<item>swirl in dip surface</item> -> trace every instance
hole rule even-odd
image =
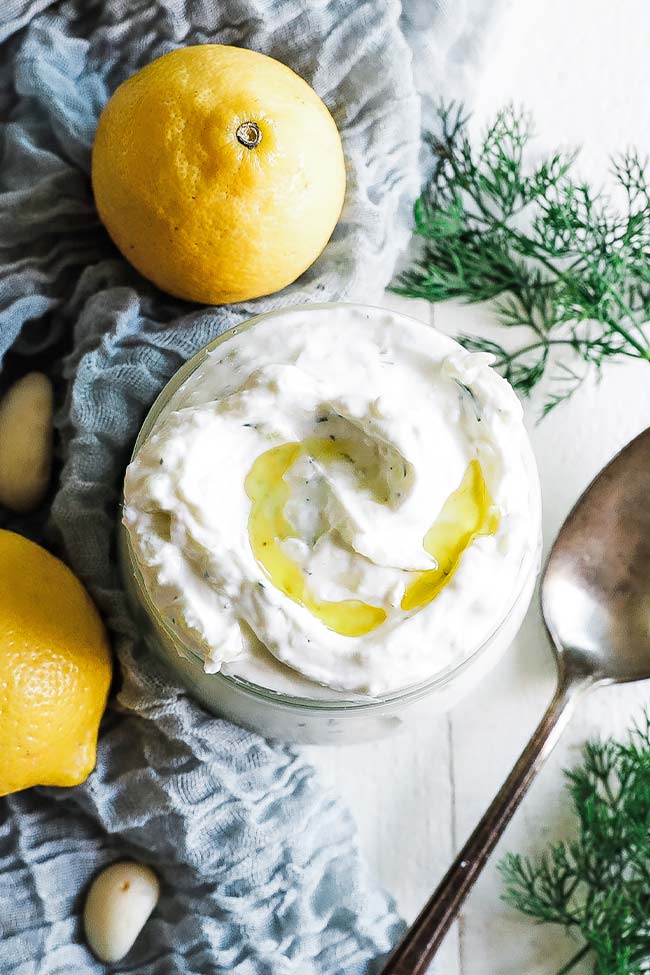
[[[469,352],[431,327],[386,310],[341,305],[305,307],[274,314],[226,338],[171,397],[126,473],[124,520],[149,596],[181,642],[204,660],[206,671],[234,674],[271,689],[307,697],[380,696],[427,680],[473,653],[500,626],[538,558],[539,485],[519,403],[509,384],[490,369],[488,356]]]

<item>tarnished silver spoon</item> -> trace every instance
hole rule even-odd
[[[542,612],[557,660],[558,684],[553,700],[508,778],[436,890],[384,967],[382,975],[424,975],[449,927],[538,770],[559,739],[582,693],[598,685],[636,681],[650,678],[650,428],[625,447],[593,481],[566,520],[551,550],[541,584]]]

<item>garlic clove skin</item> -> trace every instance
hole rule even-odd
[[[53,417],[53,389],[49,378],[42,373],[32,372],[16,382],[8,391],[0,402],[0,503],[16,512],[26,513],[38,507],[46,495],[50,479],[52,455]]]
[[[104,962],[115,962],[121,960],[130,950],[152,912],[159,898],[159,881],[154,872],[147,866],[131,861],[120,861],[101,871],[92,883],[88,892],[84,909],[84,924],[86,939],[90,948],[97,958]]]

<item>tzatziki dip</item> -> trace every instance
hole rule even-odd
[[[206,673],[224,672],[276,691],[311,697],[380,696],[424,682],[469,656],[497,630],[538,561],[540,503],[537,473],[518,401],[510,385],[491,368],[489,355],[468,352],[432,327],[387,310],[341,305],[291,308],[228,335],[169,399],[126,472],[123,520],[150,599],[183,646],[203,660]]]

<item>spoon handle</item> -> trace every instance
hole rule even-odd
[[[443,938],[534,777],[559,739],[572,714],[577,697],[592,681],[583,679],[562,678],[552,701],[537,728],[505,782],[436,890],[393,953],[382,971],[382,975],[424,975]]]

